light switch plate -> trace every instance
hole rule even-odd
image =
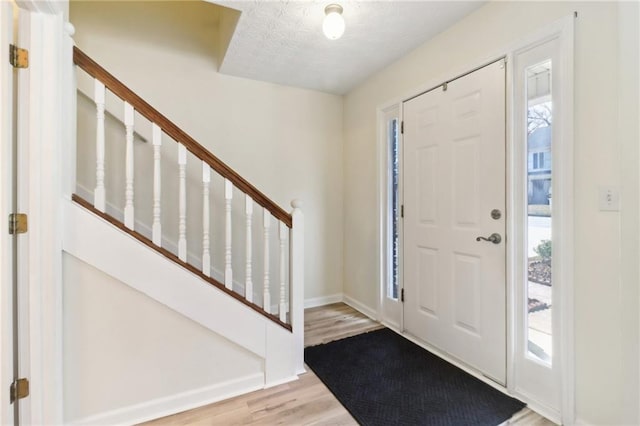
[[[620,196],[619,189],[615,187],[601,187],[599,190],[599,207],[600,211],[620,211]]]

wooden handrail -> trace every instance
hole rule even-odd
[[[100,81],[114,94],[134,107],[134,109],[153,123],[157,125],[169,136],[186,147],[190,152],[203,161],[223,177],[232,182],[234,186],[249,196],[257,203],[266,209],[275,217],[291,228],[293,223],[291,215],[275,203],[236,172],[201,145],[176,125],[93,60],[78,48],[74,47],[73,55],[74,63],[90,75]]]

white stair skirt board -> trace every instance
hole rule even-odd
[[[343,302],[343,293],[337,293],[332,295],[331,295],[305,299],[304,304],[305,309],[323,306],[335,303]]]
[[[122,222],[124,221],[124,213],[123,209],[107,201],[105,204],[105,212],[111,216]],[[152,240],[152,228],[138,218],[135,218],[135,231]],[[202,258],[200,255],[188,250],[187,253],[187,263],[202,271]],[[233,278],[233,291],[241,295],[245,295],[245,283],[241,281],[245,278],[242,274]],[[178,254],[178,242],[162,236],[162,243],[161,247],[175,254]],[[93,192],[77,183],[75,193],[85,200],[93,200]],[[218,268],[211,266],[210,276],[224,284],[224,272]],[[260,301],[262,296],[262,287],[259,288],[254,285],[253,294],[253,300]],[[277,312],[278,306],[272,303],[272,312]],[[287,306],[287,313],[289,311]]]
[[[63,204],[63,250],[100,270],[255,354],[265,360],[264,386],[296,379],[294,334],[223,292],[97,216],[71,201],[65,200]]]
[[[263,374],[258,374],[251,375],[194,390],[152,400],[147,402],[126,407],[77,420],[71,420],[69,425],[123,425],[136,424],[182,412],[251,392],[263,388]]]

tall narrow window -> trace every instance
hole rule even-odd
[[[388,166],[389,174],[389,191],[390,205],[389,217],[391,222],[389,227],[390,233],[390,249],[391,258],[389,286],[387,293],[387,297],[398,300],[399,259],[399,218],[400,214],[399,191],[399,161],[398,138],[398,118],[393,118],[387,122],[387,137],[389,149],[389,162]]]
[[[513,245],[515,262],[512,266],[515,302],[514,311],[514,367],[512,384],[519,394],[551,412],[561,413],[563,423],[573,423],[573,344],[569,338],[573,333],[572,307],[573,303],[573,228],[574,211],[573,169],[573,30],[574,18],[568,17],[554,29],[549,29],[546,41],[540,40],[515,51],[513,55],[513,125],[515,137],[513,146],[514,178],[512,216],[514,225],[509,242]],[[538,160],[534,170],[534,152]]]
[[[379,190],[380,244],[380,285],[379,289],[380,315],[383,321],[400,329],[402,317],[402,305],[400,300],[402,285],[402,237],[403,231],[401,215],[402,197],[402,158],[400,108],[401,104],[394,104],[379,110],[378,123]]]
[[[527,118],[527,158],[529,158],[527,170],[527,252],[527,345],[526,352],[529,358],[551,365],[552,355],[552,265],[551,259],[552,249],[552,163],[551,150],[552,144],[553,108],[551,97],[551,79],[552,67],[551,60],[526,68]]]

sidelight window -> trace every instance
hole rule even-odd
[[[527,225],[526,229],[527,249],[527,317],[527,356],[550,366],[552,357],[552,283],[552,263],[551,258],[553,241],[552,228],[552,165],[551,150],[552,146],[553,106],[551,99],[551,79],[552,67],[551,60],[526,68],[527,118]]]
[[[387,122],[387,136],[389,151],[388,161],[389,179],[389,210],[390,225],[389,223],[391,260],[389,285],[387,291],[387,297],[397,300],[398,296],[399,264],[399,223],[400,213],[399,190],[399,158],[398,135],[398,118],[393,118]]]

